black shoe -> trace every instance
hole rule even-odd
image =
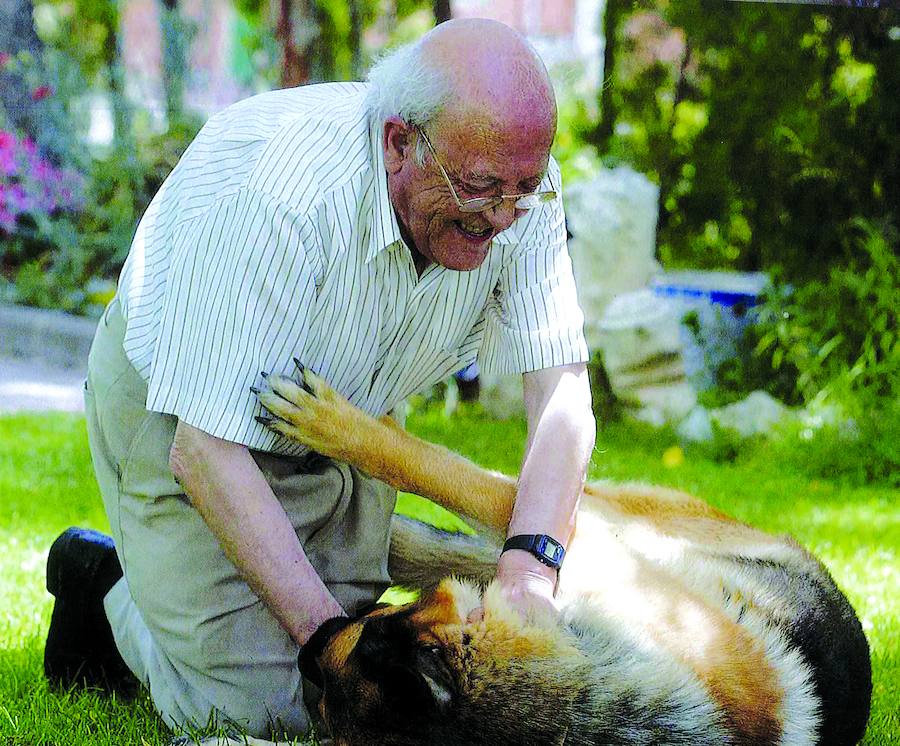
[[[138,682],[118,653],[103,605],[103,598],[123,575],[111,537],[89,529],[69,528],[56,539],[50,549],[47,565],[47,589],[56,598],[45,648],[44,663],[45,675],[52,684],[67,688],[76,685],[96,687],[125,696],[132,696],[138,691]]]

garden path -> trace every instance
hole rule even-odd
[[[0,413],[27,411],[83,411],[82,389],[85,371],[71,368],[64,369],[56,368],[39,361],[25,360],[9,357],[0,357]]]

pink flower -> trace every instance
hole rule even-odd
[[[18,165],[13,150],[8,150],[0,149],[0,176],[7,176],[14,175],[18,170]]]
[[[8,52],[0,52],[0,68],[3,68],[12,57]]]
[[[0,205],[0,232],[4,232],[11,234],[14,230],[16,226],[16,219],[11,213],[6,210],[4,206]]]
[[[41,182],[50,182],[55,178],[57,171],[45,160],[39,157],[31,159],[29,166],[29,176],[36,181]]]
[[[43,85],[33,90],[31,96],[33,101],[39,101],[45,99],[53,94],[53,89],[47,85]]]
[[[25,212],[30,212],[33,208],[34,201],[21,184],[13,184],[9,189],[6,199],[6,207],[14,214]]]

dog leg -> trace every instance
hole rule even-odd
[[[431,499],[449,510],[471,517],[497,530],[505,530],[511,516],[516,493],[516,482],[507,476],[489,472],[445,448],[419,439],[398,427],[388,418],[376,419],[363,412],[337,393],[319,376],[297,364],[300,371],[299,382],[280,375],[267,376],[267,388],[258,392],[259,401],[274,417],[257,418],[271,429],[324,455],[344,461],[399,490],[415,493]]]
[[[486,585],[494,576],[500,551],[499,544],[486,540],[483,536],[443,531],[437,528],[402,515],[394,515],[392,519],[389,564],[390,575],[395,584],[426,591],[435,587],[448,575],[473,579]]]

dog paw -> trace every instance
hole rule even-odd
[[[264,383],[261,388],[250,387],[268,414],[256,417],[258,422],[290,439],[302,444],[326,456],[346,459],[346,454],[355,447],[355,430],[353,423],[362,413],[330,387],[322,377],[295,360],[298,370],[296,378],[275,374],[263,374]]]

